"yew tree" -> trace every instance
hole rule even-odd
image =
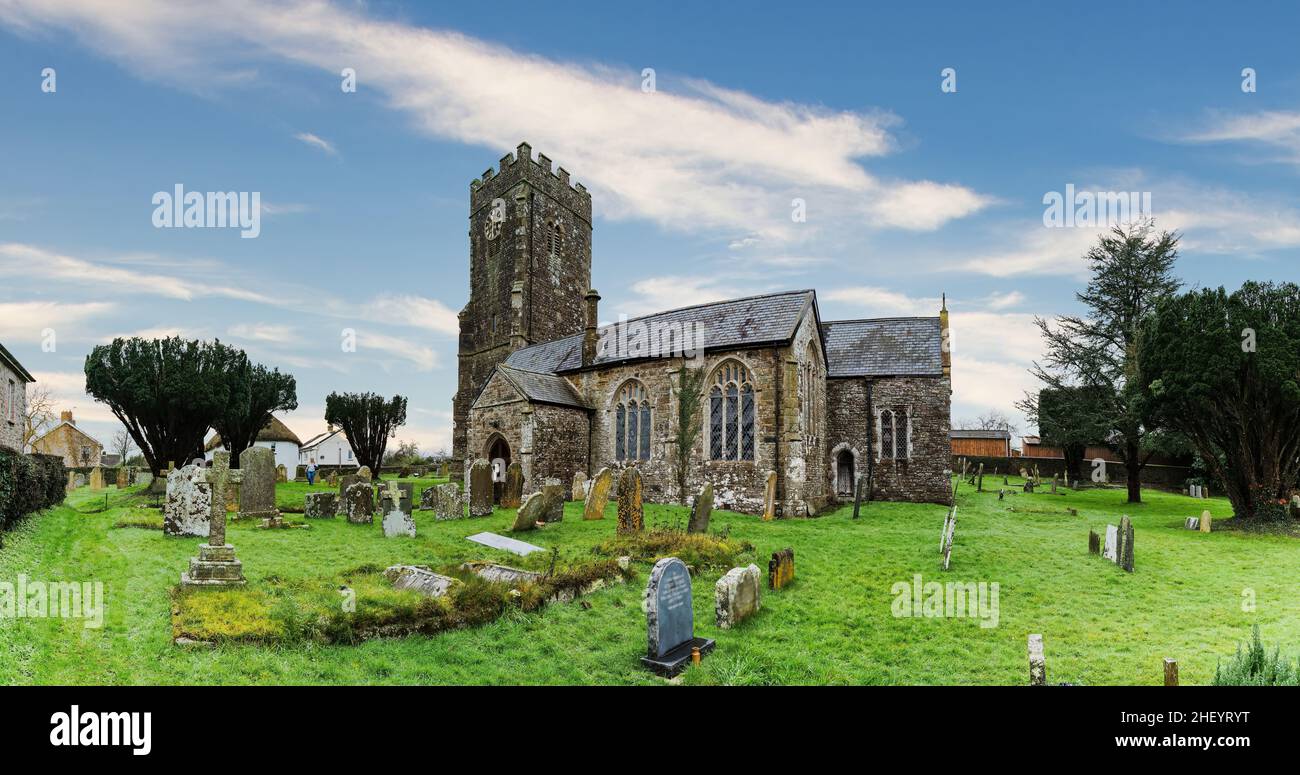
[[[258,435],[270,422],[274,412],[291,411],[297,408],[296,381],[293,376],[251,362],[243,352],[237,351],[231,355],[227,379],[229,386],[229,399],[224,410],[211,424],[230,453],[230,468],[239,468],[239,454],[255,443]]]
[[[325,421],[342,429],[360,465],[369,467],[374,477],[379,478],[387,442],[406,421],[407,407],[407,397],[398,396],[388,399],[373,393],[331,393],[326,400]]]

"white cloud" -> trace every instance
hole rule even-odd
[[[289,344],[299,341],[300,337],[299,332],[293,326],[261,323],[253,324],[237,324],[229,327],[226,333],[230,336],[253,341],[277,344]]]
[[[940,298],[915,298],[883,288],[871,286],[850,286],[819,292],[819,296],[823,301],[838,302],[851,305],[862,310],[865,317],[900,317],[926,315],[931,316],[936,315],[940,307]]]
[[[29,301],[25,302],[0,302],[0,338],[9,342],[38,343],[45,338],[44,329],[54,329],[56,348],[58,339],[73,333],[90,320],[112,313],[116,308],[115,304],[108,302],[69,303],[48,301]],[[68,337],[78,339],[85,337]]]
[[[1220,113],[1213,114],[1203,127],[1176,137],[1182,141],[1192,143],[1236,142],[1257,144],[1280,151],[1281,160],[1300,167],[1300,112],[1278,111],[1263,111],[1249,114],[1235,115]],[[1273,160],[1260,158],[1260,162]]]
[[[303,132],[294,135],[294,138],[307,145],[322,151],[329,155],[334,156],[339,155],[334,145],[313,133]]]
[[[394,356],[413,364],[418,371],[432,371],[438,364],[437,353],[429,347],[401,338],[369,331],[357,331],[357,354],[364,354],[373,351]]]
[[[612,217],[640,217],[678,230],[743,229],[776,240],[800,234],[790,222],[790,197],[807,197],[822,215],[862,226],[930,230],[981,209],[990,200],[958,185],[925,181],[885,181],[870,174],[857,160],[887,154],[896,146],[889,130],[899,122],[896,116],[766,100],[706,82],[660,75],[658,93],[641,92],[638,68],[619,69],[551,60],[457,33],[376,19],[359,10],[323,2],[268,4],[229,0],[183,6],[159,0],[122,5],[93,2],[12,0],[0,7],[0,20],[18,30],[63,29],[148,78],[167,80],[183,88],[216,88],[244,60],[288,61],[337,75],[341,66],[355,67],[362,88],[376,90],[427,135],[500,150],[524,140],[581,173],[603,213]]]
[[[411,295],[380,295],[357,307],[336,305],[336,312],[341,315],[354,314],[373,322],[419,328],[453,336],[459,334],[459,321],[457,313],[438,300]]]

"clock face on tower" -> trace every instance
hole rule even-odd
[[[489,217],[485,223],[484,230],[484,234],[488,240],[494,240],[499,236],[501,229],[501,222],[493,218]]]

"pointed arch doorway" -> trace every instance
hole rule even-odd
[[[511,462],[511,451],[508,443],[500,434],[494,434],[489,440],[486,446],[486,456],[492,467],[493,491],[493,504],[499,504],[503,493],[506,474]]]

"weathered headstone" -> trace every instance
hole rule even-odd
[[[116,487],[120,490],[126,489],[129,485],[129,472],[127,468],[123,466],[118,468],[116,474]]]
[[[241,519],[261,519],[264,527],[279,527],[282,523],[275,499],[275,473],[274,453],[268,447],[248,447],[240,453],[239,460],[242,479],[239,492],[240,502],[239,515]]]
[[[449,478],[449,468],[448,463],[444,462],[439,466],[438,473],[439,478]]]
[[[163,533],[172,536],[207,536],[210,530],[211,508],[211,492],[203,469],[190,465],[169,473],[166,482],[166,503],[164,509]]]
[[[1130,517],[1124,514],[1119,527],[1119,535],[1120,543],[1117,564],[1127,572],[1132,573],[1134,569],[1134,529]]]
[[[1105,537],[1102,554],[1103,558],[1118,563],[1118,552],[1119,534],[1117,526],[1108,524],[1106,528]]]
[[[493,510],[493,492],[492,469],[491,464],[486,460],[481,458],[474,461],[471,467],[469,477],[469,512],[471,517],[489,516]]]
[[[72,492],[77,486],[77,475],[73,472],[69,471],[67,475],[67,481],[65,485],[65,492]]]
[[[105,488],[103,472],[101,468],[97,466],[90,471],[90,488],[93,490],[101,490]]]
[[[1208,485],[1203,485],[1200,490],[1202,499],[1207,499],[1210,497]]]
[[[757,565],[751,563],[750,566],[733,568],[715,583],[715,619],[717,627],[725,629],[733,627],[761,609],[761,572]]]
[[[356,524],[371,524],[373,520],[373,493],[370,483],[365,481],[356,481],[347,488],[344,497],[343,510],[349,522]]]
[[[545,550],[541,547],[511,538],[488,532],[483,532],[465,538],[467,540],[494,548],[505,550],[521,556],[526,556],[534,552]]]
[[[1185,529],[1195,531],[1200,529],[1200,519],[1196,517],[1189,517],[1185,519]]]
[[[501,508],[518,508],[522,500],[524,484],[522,466],[518,461],[512,461],[507,468],[500,503]]]
[[[1089,530],[1089,550],[1090,554],[1097,555],[1101,554],[1101,539],[1099,534],[1092,530]]]
[[[692,654],[696,651],[702,656],[713,650],[715,641],[695,637],[693,626],[693,605],[690,575],[684,563],[676,557],[666,557],[654,564],[643,598],[643,608],[646,614],[648,641],[647,656],[641,658],[642,663],[661,676],[672,677],[681,671],[692,658]]]
[[[544,574],[486,562],[469,562],[461,564],[461,569],[475,574],[488,581],[511,584],[526,583],[537,583],[544,579]]]
[[[404,535],[414,538],[416,534],[416,525],[411,514],[405,512],[398,508],[393,508],[384,514],[381,526],[384,536],[390,538]]]
[[[543,480],[542,493],[545,497],[544,510],[542,521],[548,524],[562,522],[564,514],[565,494],[563,483],[558,479],[554,478],[547,478]]]
[[[582,500],[585,498],[587,479],[585,472],[580,470],[575,473],[573,478],[571,490],[571,500]]]
[[[362,480],[355,474],[345,474],[338,478],[338,495],[340,507],[345,503],[346,492],[349,487],[353,484]]]
[[[763,520],[768,521],[775,519],[776,513],[776,498],[777,476],[776,471],[769,471],[766,478]]]
[[[620,474],[617,511],[618,520],[616,533],[620,535],[635,534],[643,531],[644,527],[642,495],[642,479],[639,470],[635,467],[629,467]]]
[[[422,490],[419,509],[422,510],[434,510],[435,504],[438,493],[436,486],[429,486]]]
[[[795,577],[795,570],[794,553],[791,547],[771,554],[768,571],[769,589],[779,590],[791,583]]]
[[[859,475],[856,479],[854,487],[854,498],[853,519],[859,518],[861,505],[864,498],[864,492],[867,486],[867,478]]]
[[[356,475],[359,480],[370,483],[373,479],[373,475],[371,469],[367,466],[363,465],[358,468]]]
[[[216,503],[212,505],[207,542],[199,545],[199,555],[191,558],[188,571],[182,573],[180,581],[183,587],[209,587],[240,586],[246,583],[242,570],[242,562],[236,558],[234,547],[226,542],[226,521],[227,513],[223,499],[217,498]],[[206,477],[220,466],[223,479],[229,475],[229,452],[218,452],[214,457],[213,469],[208,471],[200,470],[200,475]],[[213,493],[214,482],[206,482],[209,486],[209,493]],[[218,460],[223,454],[225,459]]]
[[[1030,634],[1028,640],[1028,649],[1030,673],[1030,686],[1046,686],[1046,669],[1042,634]]]
[[[1204,510],[1199,520],[1199,529],[1201,532],[1208,533],[1212,531],[1212,518],[1210,513],[1208,510]]]
[[[539,491],[529,495],[523,505],[518,508],[511,530],[516,531],[535,530],[537,521],[543,517],[545,510],[545,495]]]
[[[230,453],[225,450],[214,451],[212,464],[206,471],[206,480],[209,484],[211,514],[210,521],[214,523],[221,522],[221,539],[224,543],[224,527],[227,516],[227,496],[230,490],[231,479],[230,460]]]
[[[584,520],[592,520],[603,519],[606,505],[608,501],[609,493],[613,483],[613,473],[607,468],[602,468],[590,483],[584,505]]]
[[[278,483],[285,483],[288,481],[287,476],[287,468],[282,464],[277,464],[275,468],[275,481]]]
[[[75,476],[75,486],[79,488],[87,485],[87,477],[81,473],[77,473]]]
[[[465,517],[465,504],[463,494],[459,486],[454,483],[447,483],[437,486],[437,495],[434,501],[435,519],[444,520],[461,519]]]
[[[1178,686],[1179,680],[1178,666],[1177,661],[1171,658],[1166,658],[1163,660],[1164,672],[1164,686]]]
[[[384,483],[376,485],[376,501],[378,513],[385,514],[395,509],[401,511],[409,516],[412,512],[413,498],[413,484],[390,480]]]
[[[327,492],[313,492],[306,495],[304,505],[304,518],[313,519],[334,518],[338,512],[338,499],[333,491]]]
[[[711,482],[707,481],[695,499],[688,524],[688,533],[708,533],[713,503],[713,490]]]
[[[394,589],[415,591],[430,597],[442,597],[448,592],[450,588],[460,583],[457,579],[435,573],[426,568],[406,565],[395,565],[388,568],[384,571],[384,575],[392,584]]]

